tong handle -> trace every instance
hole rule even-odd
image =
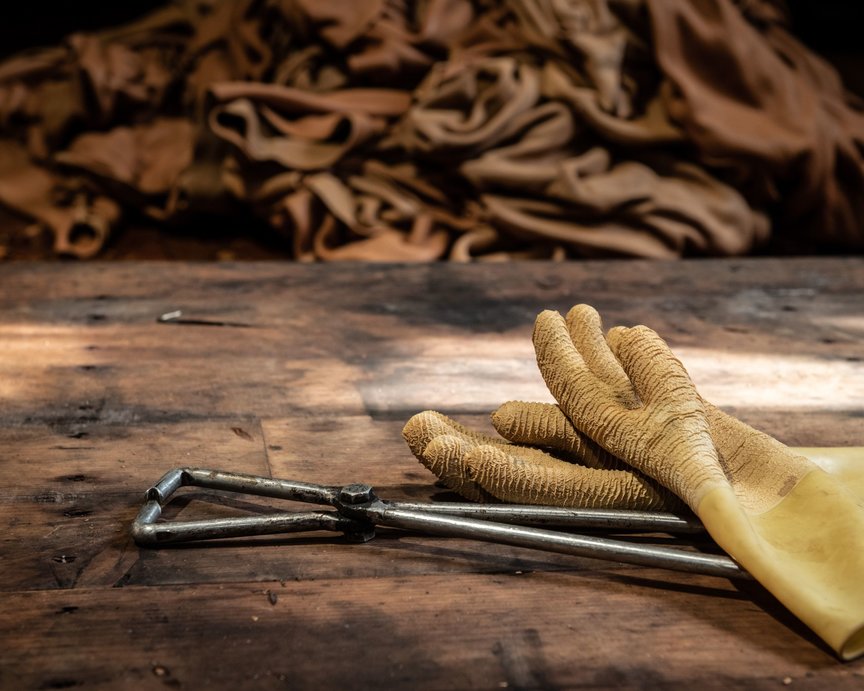
[[[583,535],[446,515],[433,515],[425,512],[401,508],[397,505],[377,499],[355,507],[343,506],[343,512],[350,516],[362,517],[377,525],[420,531],[431,534],[487,541],[565,554],[727,578],[750,579],[750,575],[728,556],[706,554],[652,545],[637,544],[595,536]]]
[[[280,513],[263,516],[237,517],[194,521],[148,522],[146,517],[142,519],[142,514],[153,507],[145,507],[133,525],[132,534],[137,544],[145,546],[159,546],[167,544],[201,540],[209,540],[300,532],[317,531],[341,532],[358,541],[366,541],[374,536],[374,527],[363,521],[351,519],[334,512]]]
[[[133,524],[131,532],[136,543],[147,547],[182,542],[321,530],[343,533],[354,541],[365,541],[374,536],[374,527],[365,520],[353,518],[334,512],[283,512],[260,516],[249,516],[189,521],[172,521],[158,522],[164,506],[178,489],[184,486],[194,486],[318,504],[333,505],[339,493],[338,488],[244,474],[194,468],[175,468],[165,474],[146,494],[146,500]]]

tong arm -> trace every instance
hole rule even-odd
[[[444,536],[487,541],[583,557],[609,560],[638,565],[737,579],[750,579],[750,575],[728,556],[706,554],[659,546],[638,544],[595,536],[589,536],[444,514],[438,514],[406,507],[397,502],[389,502],[376,498],[370,487],[371,498],[363,503],[341,505],[340,512],[350,517],[365,520],[375,525],[393,527]]]

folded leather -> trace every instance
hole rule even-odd
[[[218,0],[173,4],[126,26],[67,37],[62,46],[25,53],[0,63],[0,140],[26,148],[18,185],[0,188],[0,203],[49,228],[63,249],[67,233],[45,203],[25,211],[15,196],[41,197],[46,176],[61,189],[85,181],[91,196],[117,208],[105,227],[117,225],[126,206],[171,224],[197,214],[252,213],[268,222],[298,260],[499,261],[508,259],[624,256],[668,258],[686,255],[740,255],[786,237],[794,249],[864,247],[864,116],[846,94],[834,70],[794,39],[779,3],[673,0],[593,1],[384,0]],[[350,213],[314,191],[321,173],[342,183]],[[383,186],[366,161],[401,169],[401,184]],[[75,250],[80,257],[98,252],[108,233],[88,231],[89,244]],[[427,197],[410,209],[420,185],[434,190],[434,203]]]

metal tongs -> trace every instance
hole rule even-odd
[[[191,541],[323,530],[343,533],[351,540],[364,542],[374,538],[376,525],[440,535],[488,541],[572,555],[729,578],[750,578],[749,574],[728,556],[707,554],[547,529],[551,527],[632,532],[698,533],[704,530],[697,518],[665,513],[584,509],[498,504],[393,502],[380,499],[368,484],[328,486],[199,468],[177,468],[168,472],[146,494],[146,500],[132,526],[132,535],[139,545],[152,547]],[[159,521],[162,510],[176,490],[185,485],[302,502],[332,507],[336,511],[278,512],[262,515],[187,521]]]

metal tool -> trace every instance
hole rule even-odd
[[[216,320],[185,317],[183,311],[178,309],[161,314],[156,319],[157,323],[164,324],[187,325],[210,326],[245,328],[253,328],[253,324],[220,320]]]
[[[516,505],[491,505],[460,503],[415,503],[386,501],[377,497],[370,485],[328,486],[206,469],[177,468],[168,472],[147,493],[145,502],[132,526],[132,534],[137,544],[150,547],[191,541],[321,530],[342,532],[350,539],[363,542],[373,538],[376,525],[447,536],[489,541],[579,556],[730,578],[750,578],[749,574],[728,556],[704,554],[595,536],[560,532],[548,527],[614,530],[620,532],[698,533],[704,529],[697,518],[665,513],[577,509]],[[337,511],[279,512],[263,515],[188,521],[159,521],[164,506],[176,490],[185,485],[303,502],[332,507]]]

